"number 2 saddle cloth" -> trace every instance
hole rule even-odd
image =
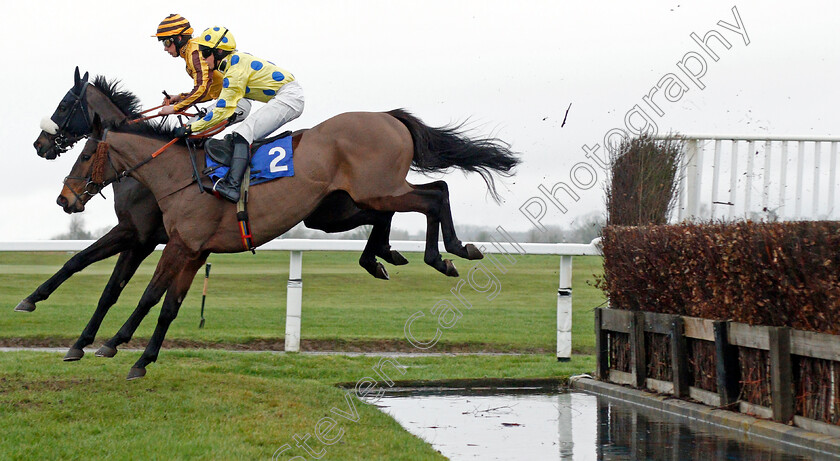
[[[284,177],[294,176],[292,141],[291,133],[287,131],[277,136],[254,142],[251,147],[251,167],[250,184],[253,185]],[[205,152],[206,168],[204,172],[215,181],[225,176],[229,167],[213,159],[209,154]]]

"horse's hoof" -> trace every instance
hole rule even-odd
[[[447,276],[453,277],[457,277],[460,275],[459,274],[454,264],[451,260],[447,259],[443,260],[443,261],[445,265],[445,269],[444,274]]]
[[[14,309],[14,311],[19,312],[31,312],[35,310],[36,309],[36,305],[27,299],[23,299]]]
[[[118,353],[117,349],[106,345],[104,345],[94,353],[96,357],[105,357],[109,358],[113,357]]]
[[[75,348],[70,348],[66,355],[64,356],[63,361],[77,361],[81,359],[85,354],[83,350]]]
[[[132,367],[129,372],[126,379],[130,381],[131,380],[139,379],[144,377],[146,373],[146,372],[145,368]]]
[[[377,262],[375,270],[375,273],[372,274],[375,278],[385,280],[389,280],[389,276],[386,269],[385,268],[382,264]]]
[[[408,260],[396,250],[390,250],[390,259],[389,263],[393,265],[404,265],[408,264]]]
[[[467,253],[467,260],[473,260],[482,259],[484,256],[480,250],[476,246],[472,244],[466,244],[465,249]]]

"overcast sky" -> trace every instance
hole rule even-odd
[[[51,162],[38,158],[32,145],[39,132],[39,119],[51,114],[72,83],[73,68],[120,80],[149,107],[160,104],[161,91],[178,92],[191,88],[182,60],[170,58],[152,36],[159,21],[174,11],[188,18],[197,32],[215,24],[229,27],[240,49],[273,62],[295,74],[307,94],[304,115],[286,126],[290,129],[308,128],[340,112],[361,110],[382,111],[404,106],[432,126],[469,120],[477,135],[492,134],[512,144],[524,161],[516,176],[502,183],[503,205],[492,202],[479,176],[453,173],[443,176],[450,185],[452,209],[456,224],[504,225],[508,230],[527,230],[533,227],[519,207],[560,181],[569,182],[570,169],[580,162],[589,162],[581,146],[601,145],[608,130],[625,126],[625,114],[639,104],[662,132],[748,134],[838,135],[840,52],[837,23],[840,4],[833,2],[708,1],[576,2],[548,1],[300,1],[226,2],[207,1],[176,4],[172,2],[5,2],[0,20],[6,46],[2,124],[4,168],[0,169],[0,240],[43,239],[66,231],[70,218],[54,202],[80,147]],[[580,192],[580,202],[570,204],[567,214],[548,208],[541,224],[569,227],[577,216],[604,208],[601,184]],[[93,199],[84,213],[88,230],[116,224],[110,188],[107,200]],[[688,87],[675,103],[663,99],[662,91],[652,97],[662,115],[642,100],[668,74],[678,75]],[[707,69],[697,84],[676,64],[692,52],[704,58]],[[712,39],[713,61],[690,36],[692,32],[703,38],[711,30],[717,30],[732,46],[728,49]],[[423,227],[423,218],[398,217],[393,227],[415,230]],[[738,25],[731,8],[737,7],[745,35],[717,24]],[[687,60],[688,71],[699,72],[699,61]],[[429,181],[412,175],[412,182]],[[560,126],[571,103],[565,126]]]

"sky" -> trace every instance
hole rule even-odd
[[[504,202],[496,205],[478,176],[455,172],[427,178],[411,174],[409,181],[419,183],[444,178],[450,185],[452,212],[456,225],[471,224],[525,231],[543,226],[569,227],[586,214],[603,211],[603,172],[583,147],[604,146],[604,136],[616,128],[627,129],[625,117],[638,129],[646,114],[660,132],[840,136],[837,83],[840,79],[840,41],[836,26],[840,4],[829,1],[774,2],[770,1],[676,1],[598,2],[461,0],[388,1],[352,0],[237,2],[184,2],[177,8],[173,2],[47,2],[35,0],[3,4],[0,27],[8,41],[0,131],[4,145],[0,175],[0,240],[48,239],[67,230],[70,219],[54,202],[82,144],[53,162],[38,158],[33,147],[42,117],[49,116],[72,84],[74,67],[123,82],[122,87],[138,95],[146,108],[160,104],[162,89],[174,94],[192,88],[182,60],[171,58],[151,36],[162,19],[175,11],[189,19],[197,33],[215,24],[230,28],[241,50],[271,61],[293,73],[304,88],[307,103],[303,115],[283,128],[301,130],[346,111],[384,111],[403,106],[434,127],[466,121],[474,136],[495,136],[511,144],[524,160],[515,176],[498,182]],[[86,227],[92,231],[116,224],[111,190],[104,191],[108,199],[92,199],[84,213]],[[540,189],[550,190],[561,181],[574,186],[580,200],[564,202],[565,214]],[[421,215],[397,215],[393,227],[415,231],[426,225]],[[663,90],[649,94],[670,75],[676,75],[686,87],[671,86],[672,101],[665,99]],[[702,38],[715,29],[730,47],[711,37],[708,45],[717,62],[690,35]]]

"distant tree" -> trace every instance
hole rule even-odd
[[[545,232],[534,228],[529,231],[526,238],[526,242],[535,243],[561,243],[565,242],[564,236],[566,232],[558,226],[554,225],[545,225]]]
[[[78,214],[72,214],[70,222],[68,232],[54,236],[53,240],[89,240],[98,238],[94,234],[84,229],[84,219],[82,215]]]
[[[601,235],[601,231],[607,221],[603,213],[598,211],[593,211],[576,219],[571,228],[566,235],[566,241],[572,243],[588,243]]]

